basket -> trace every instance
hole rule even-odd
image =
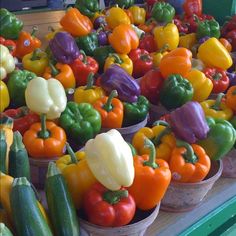
[[[222,162],[223,160],[223,168],[222,177],[232,178],[236,178],[236,149],[234,149],[228,153],[223,159]]]

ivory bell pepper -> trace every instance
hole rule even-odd
[[[177,140],[177,147],[173,150],[169,163],[170,170],[172,174],[172,177],[173,181],[177,182],[188,183],[196,183],[201,181],[206,177],[209,172],[211,165],[211,161],[209,157],[206,153],[205,151],[200,145],[194,144],[191,145],[183,141],[179,140]]]
[[[232,66],[233,62],[231,57],[229,53],[225,47],[220,43],[218,39],[214,38],[210,38],[202,44],[199,46],[197,57],[204,62],[207,66],[220,68],[226,70]]]
[[[151,12],[151,16],[158,22],[168,23],[172,21],[172,20],[175,15],[175,8],[171,5],[169,3],[163,2],[156,2],[153,7]]]
[[[57,167],[61,172],[65,179],[70,193],[74,204],[77,210],[81,207],[83,196],[95,182],[97,182],[96,178],[93,175],[91,171],[88,166],[86,158],[85,153],[81,151],[74,153],[68,143],[66,144],[67,148],[68,155],[65,155],[56,160],[56,165]]]
[[[144,147],[149,149],[149,155],[146,154],[142,156],[135,156],[134,159],[135,176],[133,184],[128,188],[128,190],[132,196],[133,196],[138,208],[142,210],[149,210],[155,207],[161,200],[163,198],[171,180],[171,173],[167,162],[161,159],[156,159],[156,152],[154,144],[149,139],[145,138],[144,143]],[[153,187],[158,185],[158,188]]]
[[[8,48],[10,53],[11,53],[12,56],[15,56],[16,50],[16,43],[12,40],[5,39],[5,38],[0,36],[0,44],[1,44]]]
[[[98,134],[94,139],[90,139],[85,145],[85,153],[88,164],[90,169],[97,180],[107,188],[113,191],[118,190],[122,187],[129,187],[133,183],[134,177],[134,173],[133,158],[131,150],[129,146],[118,131],[114,129],[107,131],[109,132]]]
[[[7,86],[4,82],[0,80],[0,112],[2,112],[8,107],[10,103],[10,99],[9,92]]]
[[[179,41],[179,47],[187,48],[187,49],[191,50],[192,48],[196,43],[197,42],[196,33],[192,33],[188,34],[180,36]]]
[[[1,44],[0,45],[0,80],[2,80],[6,78],[7,76],[7,74],[11,73],[15,68],[15,62],[13,57],[10,53],[8,48],[5,46]]]
[[[135,5],[134,5],[130,7],[129,10],[132,14],[134,20],[133,24],[137,25],[142,24],[144,24],[145,23],[146,13],[145,9]]]
[[[75,7],[78,8],[81,13],[86,16],[90,18],[92,18],[95,14],[95,13],[99,11],[99,2],[96,0],[89,0],[91,1],[83,0],[77,0],[75,4]]]
[[[232,86],[227,90],[226,95],[226,102],[225,100],[227,107],[231,108],[234,112],[235,114],[236,110],[236,86]]]
[[[61,114],[65,109],[67,100],[66,96],[65,91],[61,83],[57,80],[52,78],[48,80],[43,79],[45,78],[40,77],[36,77],[29,82],[26,89],[25,94],[26,105],[30,108],[29,109],[39,114],[46,114],[48,119],[54,119],[59,118]]]

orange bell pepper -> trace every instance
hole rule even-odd
[[[207,175],[209,171],[211,166],[211,162],[209,157],[206,153],[204,149],[200,146],[196,144],[191,145],[183,141],[179,140],[177,140],[177,147],[173,150],[170,161],[169,160],[169,165],[172,175],[172,179],[177,182],[189,183],[193,183],[202,181]]]
[[[225,102],[227,106],[227,107],[231,108],[235,113],[236,111],[236,86],[231,86],[228,90],[226,94],[226,98]]]
[[[54,66],[52,63],[49,63],[49,67],[46,67],[43,77],[46,79],[54,78],[60,81],[64,88],[66,89],[75,88],[75,78],[72,70],[69,65],[66,64],[58,63]]]
[[[93,105],[96,110],[100,113],[102,121],[102,128],[121,128],[123,120],[123,116],[124,112],[123,104],[120,100],[116,98],[114,98],[118,96],[118,94],[116,90],[114,90],[110,93],[109,97],[105,96],[100,99],[97,100]]]
[[[49,121],[46,122],[46,115],[43,114],[41,117],[41,123],[39,122],[35,123],[31,125],[30,129],[25,132],[23,138],[23,142],[27,150],[27,151],[32,158],[36,158],[45,159],[54,158],[62,156],[64,152],[64,148],[66,143],[66,135],[64,130],[58,126],[53,122]]]
[[[86,16],[81,14],[79,10],[76,8],[69,8],[66,12],[66,14],[61,18],[60,23],[65,30],[70,33],[74,36],[85,36],[90,33],[93,27],[93,25],[90,19]]]
[[[157,24],[151,17],[150,20],[147,21],[143,24],[138,25],[138,29],[139,28],[142,30],[146,33],[151,33],[154,28],[155,28]]]
[[[226,39],[224,38],[220,38],[219,40],[222,45],[226,48],[228,52],[231,52],[232,50],[232,46],[230,42]]]
[[[126,13],[130,20],[130,23],[133,24],[134,24],[134,18],[132,12],[128,9],[124,9],[125,13]]]
[[[142,210],[148,210],[154,207],[160,202],[164,195],[168,187],[171,180],[171,173],[167,162],[163,160],[159,159],[155,159],[156,154],[154,145],[149,139],[145,139],[145,147],[150,149],[150,155],[136,156],[134,157],[134,161],[135,175],[133,183],[128,189],[129,192],[133,197],[135,201],[138,208]]]
[[[160,67],[160,71],[164,78],[167,78],[169,75],[174,74],[179,74],[184,77],[188,74],[191,69],[191,63],[192,55],[191,51],[185,48],[178,48],[173,50],[164,56],[161,61],[159,67]]]
[[[37,37],[36,39],[35,34],[38,29],[38,28],[34,26],[31,34],[27,32],[23,31],[21,31],[18,39],[16,42],[16,57],[22,59],[25,55],[30,53],[34,51],[36,48],[40,48],[41,46],[41,42]]]
[[[138,48],[139,44],[139,39],[136,33],[130,25],[126,24],[120,24],[122,25],[118,25],[108,37],[110,45],[114,48],[117,53],[124,54],[129,54],[129,52],[133,49],[134,49]]]

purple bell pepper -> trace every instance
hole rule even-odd
[[[51,51],[56,60],[64,64],[69,64],[71,63],[80,55],[78,46],[77,45],[74,39],[69,33],[65,32],[58,32],[54,37],[51,41],[50,39],[49,46]]]
[[[100,46],[104,46],[108,44],[108,38],[107,33],[101,30],[102,31],[99,31],[97,32],[98,42]]]
[[[114,64],[108,68],[101,76],[101,81],[100,79],[101,87],[108,93],[109,93],[113,90],[117,90],[119,99],[123,101],[124,102],[136,102],[141,93],[140,87],[138,83],[133,79],[133,77],[128,74],[124,69],[117,65]]]
[[[105,16],[100,16],[95,19],[93,24],[94,28],[94,29],[98,29],[99,28],[103,25],[106,26],[107,24],[105,18]]]
[[[185,104],[179,108],[178,108],[170,113],[169,122],[172,129],[177,138],[181,139],[189,143],[196,143],[197,140],[200,140],[206,138],[209,131],[209,127],[206,121],[204,112],[201,106],[198,102],[192,101],[190,101]]]

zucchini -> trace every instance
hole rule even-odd
[[[4,223],[0,223],[0,235],[3,236],[13,236],[13,234],[11,232]]]
[[[46,195],[49,213],[50,218],[52,222],[53,227],[55,231],[55,235],[60,236],[79,236],[80,232],[78,220],[75,208],[72,201],[71,195],[70,195],[64,178],[57,168],[55,162],[50,162],[48,168],[47,176],[46,181]]]
[[[21,236],[51,236],[53,235],[44,217],[40,210],[36,199],[35,194],[31,187],[30,183],[28,181],[25,177],[22,177],[14,179],[12,189],[10,196],[10,200],[14,224],[18,235]]]
[[[7,154],[7,145],[5,131],[1,129],[0,132],[0,171],[6,174],[7,168],[6,158]]]

